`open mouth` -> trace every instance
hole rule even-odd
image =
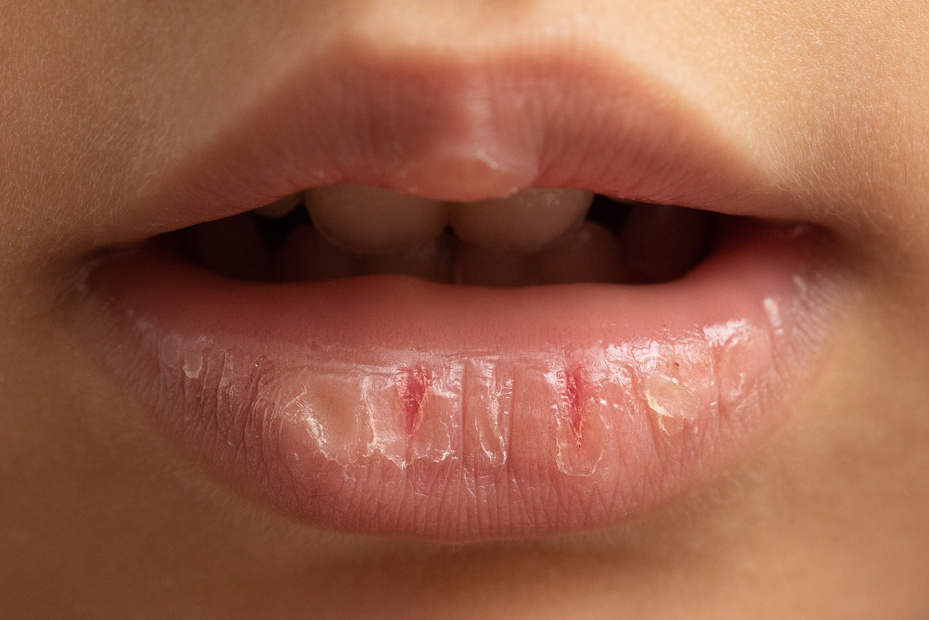
[[[344,185],[323,187],[294,194],[253,211],[180,230],[178,242],[187,257],[200,266],[231,278],[260,281],[313,281],[365,275],[407,275],[435,282],[483,286],[524,286],[573,283],[660,283],[681,277],[708,255],[720,228],[719,215],[695,209],[612,200],[583,190],[525,190],[506,198],[460,203],[432,200],[364,186]]]
[[[456,64],[413,56],[361,56],[343,51],[323,60],[307,59],[249,109],[210,132],[208,144],[149,196],[152,211],[110,244],[151,239],[94,260],[86,278],[93,338],[111,369],[151,409],[154,420],[188,456],[237,489],[310,525],[344,531],[459,541],[551,535],[607,526],[640,516],[698,487],[745,456],[787,418],[787,400],[804,386],[835,306],[827,236],[816,226],[789,222],[773,187],[668,88],[630,72],[598,71],[594,56],[580,56],[584,69],[555,57],[507,55]]]

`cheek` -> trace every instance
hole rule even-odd
[[[123,223],[140,205],[140,194],[158,172],[172,167],[179,151],[189,146],[203,122],[198,113],[210,97],[233,101],[229,90],[238,75],[255,73],[256,58],[235,38],[230,25],[247,18],[242,10],[213,11],[203,2],[166,2],[151,6],[78,2],[60,6],[38,1],[5,15],[0,26],[0,80],[5,94],[0,101],[0,138],[5,156],[0,157],[0,185],[7,208],[3,220],[18,230],[8,247],[17,255],[59,253],[93,246],[100,229]]]

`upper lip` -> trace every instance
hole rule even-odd
[[[463,201],[507,193],[530,186],[583,188],[614,197],[777,219],[795,219],[783,197],[742,139],[660,77],[628,60],[608,55],[593,42],[523,47],[516,42],[480,52],[428,56],[414,45],[387,52],[355,37],[305,51],[263,85],[255,97],[233,104],[209,121],[176,164],[161,173],[145,192],[148,217],[138,217],[134,228],[103,240],[103,244],[121,244],[255,208],[288,194],[319,185],[342,182],[370,184],[441,199]]]

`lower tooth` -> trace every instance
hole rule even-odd
[[[286,281],[315,280],[333,279],[353,276],[357,274],[358,257],[330,243],[311,226],[306,223],[295,228],[282,243],[275,256],[271,269],[271,273],[275,279]]]
[[[390,253],[407,245],[426,242],[440,235],[447,223],[447,209],[443,203],[423,198],[399,194],[391,191],[372,187],[346,184],[322,187],[308,190],[303,194],[310,217],[317,229],[334,243],[346,249],[366,254]]]
[[[593,193],[581,190],[528,189],[506,198],[482,200],[477,202],[457,204],[451,207],[450,217],[452,225],[460,238],[476,245],[527,252],[540,250],[562,235],[581,225],[594,197]]]
[[[564,238],[563,242],[554,247],[539,253],[533,257],[539,271],[539,276],[543,283],[552,284],[579,282],[618,282],[622,280],[621,250],[617,240],[603,225],[593,222],[585,222],[579,230]]]
[[[672,280],[683,275],[705,256],[708,249],[711,214],[700,210],[663,205],[650,205],[640,204],[632,207],[624,225],[620,238],[623,255],[624,279],[630,282],[659,282]]]
[[[185,230],[183,242],[187,253],[195,263],[222,275],[232,278],[250,280],[261,280],[266,278],[270,262],[270,253],[267,248],[257,221],[249,212],[240,215],[204,223]]]
[[[444,235],[423,244],[406,248],[387,254],[369,256],[364,259],[363,272],[369,274],[392,274],[407,275],[437,282],[446,282],[450,279],[451,265],[451,259],[448,236]]]

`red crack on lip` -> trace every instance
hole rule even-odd
[[[582,446],[585,425],[582,410],[582,405],[584,398],[585,379],[583,370],[577,367],[564,370],[564,387],[562,395],[563,408],[575,437],[575,441],[578,448]]]
[[[407,369],[400,374],[397,381],[397,393],[404,419],[406,434],[411,435],[417,432],[422,423],[425,404],[433,381],[432,373],[421,364]]]

